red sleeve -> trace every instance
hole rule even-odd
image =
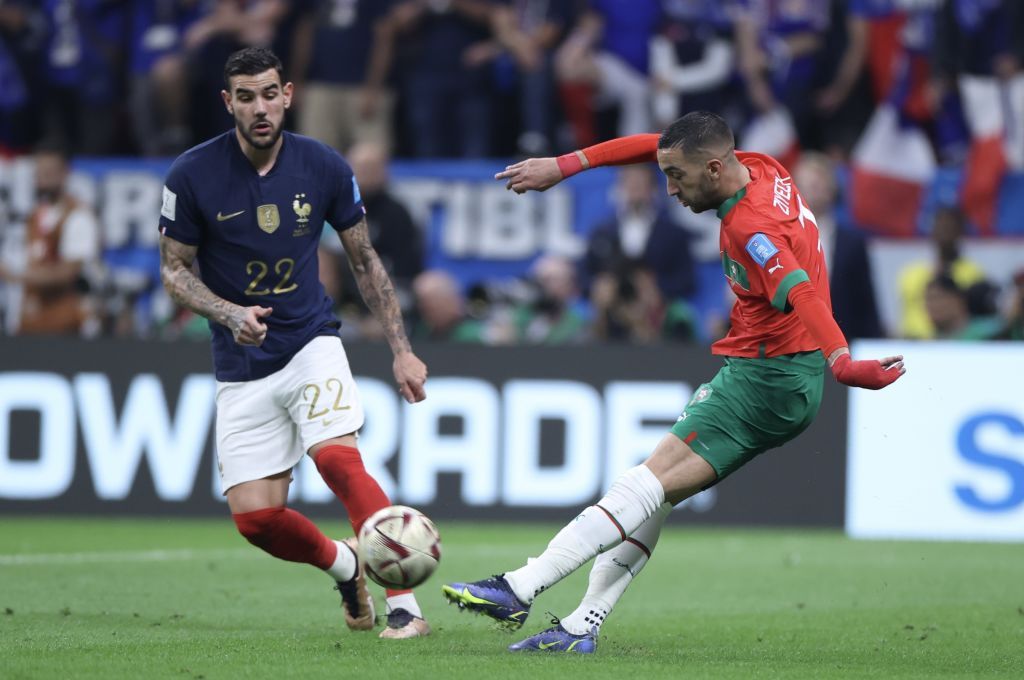
[[[793,286],[788,296],[789,302],[805,327],[821,349],[826,359],[837,349],[849,346],[847,341],[824,301],[818,295],[814,287],[808,280]]]
[[[793,253],[791,245],[785,237],[772,228],[757,212],[745,212],[730,225],[732,232],[731,240],[735,245],[739,255],[745,266],[750,268],[750,276],[760,281],[765,296],[769,303],[780,312],[787,312],[787,299],[792,288],[802,282],[808,282],[810,278]],[[747,225],[757,224],[761,230],[755,231]]]
[[[581,152],[586,156],[590,167],[596,167],[612,165],[622,165],[657,161],[657,147],[660,134],[638,134],[615,139],[584,148]]]

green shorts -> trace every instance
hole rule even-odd
[[[726,357],[724,366],[710,382],[699,386],[671,431],[714,468],[720,481],[762,452],[777,447],[794,438],[807,428],[817,414],[822,398],[825,359],[819,350],[769,358],[748,358]]]

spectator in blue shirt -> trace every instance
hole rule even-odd
[[[120,103],[123,99],[119,75],[126,61],[124,42],[130,19],[130,6],[117,0],[44,0],[48,28],[44,59],[47,87],[44,114],[44,135],[53,142],[62,144],[74,154],[102,155],[114,153]]]
[[[358,141],[377,144],[389,151],[392,145],[392,114],[395,96],[389,86],[388,77],[393,55],[393,32],[387,22],[394,0],[318,0],[313,9],[300,20],[295,37],[293,65],[297,90],[302,93],[298,117],[299,131],[322,141],[340,151],[345,151]]]
[[[490,106],[491,65],[497,53],[491,44],[491,28],[496,3],[492,0],[407,0],[397,6],[393,17],[400,53],[400,67],[408,138],[415,156],[424,158],[441,157],[487,158],[491,152],[492,113]]]

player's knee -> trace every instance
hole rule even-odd
[[[255,546],[262,547],[270,540],[285,511],[283,507],[267,508],[249,512],[232,514],[232,516],[239,533]]]

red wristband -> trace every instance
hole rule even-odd
[[[555,158],[563,178],[567,178],[580,172],[584,169],[583,164],[577,152],[572,152]]]

